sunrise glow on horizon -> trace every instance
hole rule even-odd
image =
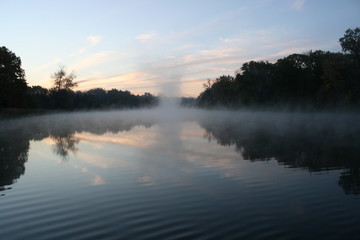
[[[203,84],[209,79],[214,79],[222,75],[232,75],[243,63],[253,60],[264,60],[273,61],[293,53],[302,53],[312,50],[320,50],[337,52],[342,50],[338,41],[342,37],[346,29],[358,27],[360,20],[360,2],[356,0],[276,0],[174,1],[145,0],[117,1],[44,1],[0,0],[1,21],[0,46],[4,46],[21,58],[27,82],[31,86],[39,85],[47,88],[51,87],[50,75],[57,70],[60,64],[65,65],[69,71],[75,71],[79,85],[75,90],[85,91],[94,88],[128,90],[136,94],[151,93],[156,95],[160,93],[176,96],[196,97],[203,89]]]

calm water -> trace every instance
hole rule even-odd
[[[360,232],[360,116],[347,114],[320,114],[201,111],[190,110],[174,111],[150,110],[64,114],[55,114],[0,122],[0,239],[358,239]]]

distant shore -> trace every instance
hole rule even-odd
[[[31,109],[13,108],[3,108],[1,109],[0,110],[0,120],[12,118],[27,116],[44,114],[62,112],[59,110],[39,109]]]

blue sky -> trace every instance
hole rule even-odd
[[[69,71],[74,70],[78,77],[79,86],[76,90],[85,90],[97,87],[108,89],[115,88],[139,94],[146,92],[176,96],[197,96],[202,90],[203,83],[224,74],[231,75],[245,62],[252,60],[275,60],[293,53],[301,53],[312,50],[342,51],[337,39],[343,36],[346,29],[360,27],[360,0],[217,0],[183,0],[179,1],[141,0],[120,1],[100,0],[43,1],[37,0],[0,0],[0,46],[5,46],[21,58],[28,84],[51,87],[50,75],[57,70],[60,64],[66,66]]]

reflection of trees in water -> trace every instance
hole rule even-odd
[[[352,169],[348,169],[341,173],[341,175],[338,183],[344,190],[346,194],[360,194],[360,175],[359,168],[356,168]]]
[[[360,131],[358,127],[352,127],[351,121],[347,124],[341,123],[343,127],[338,127],[338,123],[334,122],[330,124],[328,122],[312,124],[307,121],[300,121],[292,122],[280,120],[278,121],[256,120],[249,122],[238,120],[219,121],[215,120],[211,121],[202,121],[200,125],[208,132],[204,136],[209,139],[215,138],[218,143],[222,145],[235,145],[237,150],[246,159],[252,161],[262,161],[274,158],[280,163],[288,167],[301,168],[307,169],[310,171],[320,171],[334,169],[344,169],[340,176],[339,185],[343,187],[345,193],[360,194],[360,176],[359,172],[360,166]]]
[[[339,183],[347,193],[360,194],[360,126],[356,121],[350,122],[334,120],[327,116],[328,121],[322,121],[309,124],[309,119],[301,120],[292,120],[288,118],[279,119],[271,118],[271,114],[244,116],[238,117],[231,115],[230,119],[213,115],[204,117],[200,124],[207,131],[206,138],[215,138],[220,145],[235,145],[237,150],[242,154],[244,158],[252,161],[265,160],[272,158],[289,167],[296,167],[305,168],[311,171],[321,171],[325,169],[344,169],[340,176]],[[137,126],[151,127],[155,120],[145,120],[144,115],[138,115],[131,117],[106,112],[94,114],[66,114],[27,118],[23,120],[13,120],[9,122],[0,122],[0,190],[4,190],[7,186],[12,184],[25,172],[25,168],[30,140],[37,141],[50,137],[54,140],[54,152],[66,160],[70,152],[76,152],[79,141],[74,134],[81,132],[88,132],[99,135],[111,132],[115,134],[124,131],[128,131]]]
[[[77,149],[77,144],[81,141],[75,137],[75,133],[80,132],[89,132],[93,134],[101,135],[107,132],[111,132],[115,134],[124,131],[130,131],[133,127],[141,125],[147,127],[151,127],[152,123],[148,121],[132,119],[120,119],[116,115],[108,117],[112,114],[107,113],[106,116],[100,114],[92,115],[83,114],[75,115],[68,114],[32,117],[23,119],[16,119],[4,121],[0,121],[0,192],[10,188],[5,186],[13,185],[19,177],[25,173],[25,162],[27,161],[30,141],[39,141],[50,137],[54,142],[53,149],[56,154],[60,156],[63,160],[67,159],[70,152],[76,153]]]
[[[74,136],[74,133],[70,134],[66,134],[65,136],[50,136],[50,137],[54,142],[53,149],[56,154],[62,157],[63,160],[66,160],[68,158],[69,152],[76,153],[77,149],[76,144],[78,144],[80,140]]]
[[[28,155],[27,155],[29,148],[29,140],[20,132],[11,131],[9,134],[0,134],[0,191],[4,191],[10,188],[5,187],[14,183],[20,176],[24,174],[25,170],[25,162],[27,161]]]

